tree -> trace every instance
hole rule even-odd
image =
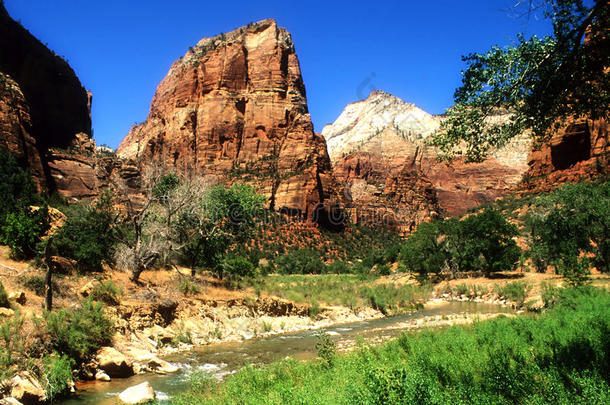
[[[583,183],[579,184],[569,184],[564,186],[537,202],[536,208],[529,218],[528,223],[531,230],[530,249],[534,249],[537,259],[546,264],[553,265],[559,274],[566,276],[572,283],[579,284],[586,281],[590,264],[595,265],[599,271],[610,272],[610,185],[606,183],[599,184],[593,183]]]
[[[439,274],[446,268],[450,258],[447,249],[446,235],[442,235],[440,227],[441,221],[436,221],[429,223],[423,223],[419,225],[416,232],[407,238],[400,252],[399,259],[408,271],[422,275],[433,273]]]
[[[529,4],[529,11],[542,10],[545,17],[550,18],[553,24],[553,35],[542,38],[534,37],[528,39],[520,35],[515,46],[505,48],[495,47],[483,54],[474,53],[462,58],[467,65],[466,70],[462,72],[462,85],[454,92],[455,106],[449,110],[439,132],[433,136],[431,143],[440,148],[442,157],[449,158],[465,154],[467,161],[482,161],[493,148],[501,147],[517,135],[529,129],[537,145],[549,140],[551,129],[560,127],[568,119],[583,117],[595,118],[608,118],[608,107],[610,103],[610,72],[607,68],[610,64],[610,37],[608,30],[610,19],[610,8],[606,0],[587,1],[579,0],[545,0],[536,3],[532,0]],[[499,114],[505,114],[505,119],[493,118]]]
[[[50,248],[57,255],[75,260],[80,271],[100,271],[104,260],[108,261],[112,258],[117,240],[114,224],[116,216],[113,206],[113,195],[107,191],[100,195],[99,199],[94,203],[79,203],[68,208],[66,221],[56,234],[51,237]]]
[[[471,215],[460,221],[455,220],[446,221],[444,225],[444,232],[447,236],[447,243],[450,254],[457,262],[458,268],[462,271],[482,271],[489,275],[490,273],[515,269],[521,254],[521,250],[513,238],[519,234],[518,228],[506,220],[499,211],[488,208],[475,215]]]
[[[119,217],[115,228],[121,245],[117,250],[116,258],[119,265],[131,270],[131,280],[137,283],[142,272],[152,266],[160,258],[164,264],[168,264],[169,257],[175,252],[179,251],[187,241],[178,241],[179,235],[176,231],[176,224],[179,220],[183,211],[187,211],[196,204],[206,187],[206,183],[198,179],[184,179],[174,173],[167,173],[165,169],[153,166],[142,175],[142,192],[140,196],[132,196],[126,183],[120,179],[113,179],[113,184],[122,205],[122,213]]]

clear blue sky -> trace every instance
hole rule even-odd
[[[97,143],[117,147],[133,123],[145,120],[156,86],[166,74],[172,63],[202,38],[216,35],[264,18],[274,18],[292,34],[306,86],[310,111],[317,133],[326,123],[334,122],[346,104],[367,96],[371,89],[382,89],[418,106],[431,113],[441,113],[452,104],[453,90],[460,84],[461,55],[476,51],[484,51],[493,45],[509,45],[519,32],[542,35],[550,32],[549,24],[534,17],[517,19],[508,9],[519,0],[441,0],[385,2],[379,1],[346,1],[298,2],[284,1],[118,0],[5,0],[5,5],[12,17],[20,21],[34,35],[69,62],[86,88],[93,92],[93,119],[94,137]]]

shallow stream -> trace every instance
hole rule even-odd
[[[423,318],[436,317],[440,319],[447,316],[460,315],[480,315],[514,312],[509,308],[493,304],[466,302],[448,302],[432,305],[413,313],[391,317],[338,325],[317,330],[277,335],[238,342],[220,343],[194,348],[190,351],[169,356],[163,359],[181,366],[181,372],[169,375],[144,374],[124,379],[114,379],[110,382],[90,382],[78,385],[77,393],[66,400],[58,402],[63,405],[92,404],[98,405],[116,404],[116,396],[126,388],[148,380],[157,394],[157,399],[162,403],[168,403],[171,396],[187,389],[190,376],[194,371],[200,371],[220,379],[248,364],[265,364],[288,357],[302,360],[315,358],[317,354],[315,347],[319,331],[327,332],[337,344],[339,349],[352,346],[359,337],[371,342],[380,342],[396,336],[405,330],[406,325]]]

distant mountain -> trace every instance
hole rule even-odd
[[[450,164],[437,162],[437,150],[426,145],[425,140],[439,128],[442,118],[429,114],[417,107],[383,91],[373,91],[366,100],[348,105],[334,123],[324,127],[322,134],[326,140],[335,176],[343,184],[352,218],[368,222],[383,222],[404,232],[410,232],[418,223],[443,214],[459,215],[471,208],[492,200],[514,189],[528,169],[528,157],[531,142],[526,136],[522,136],[504,148],[494,152],[491,158],[482,163],[470,164],[457,160]],[[506,119],[502,115],[493,119]]]

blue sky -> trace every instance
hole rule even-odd
[[[460,84],[461,55],[485,51],[493,45],[509,45],[519,32],[541,35],[550,34],[550,25],[537,17],[517,18],[510,8],[519,0],[423,1],[315,1],[305,2],[275,1],[127,0],[5,0],[5,5],[12,17],[20,21],[34,35],[69,62],[86,88],[93,92],[93,119],[94,137],[97,143],[117,147],[133,123],[145,120],[156,86],[166,74],[172,63],[202,38],[216,35],[264,18],[274,18],[292,34],[306,86],[310,112],[317,132],[326,124],[334,121],[346,105],[365,97],[373,89],[384,90],[437,115],[452,105],[453,90]]]

